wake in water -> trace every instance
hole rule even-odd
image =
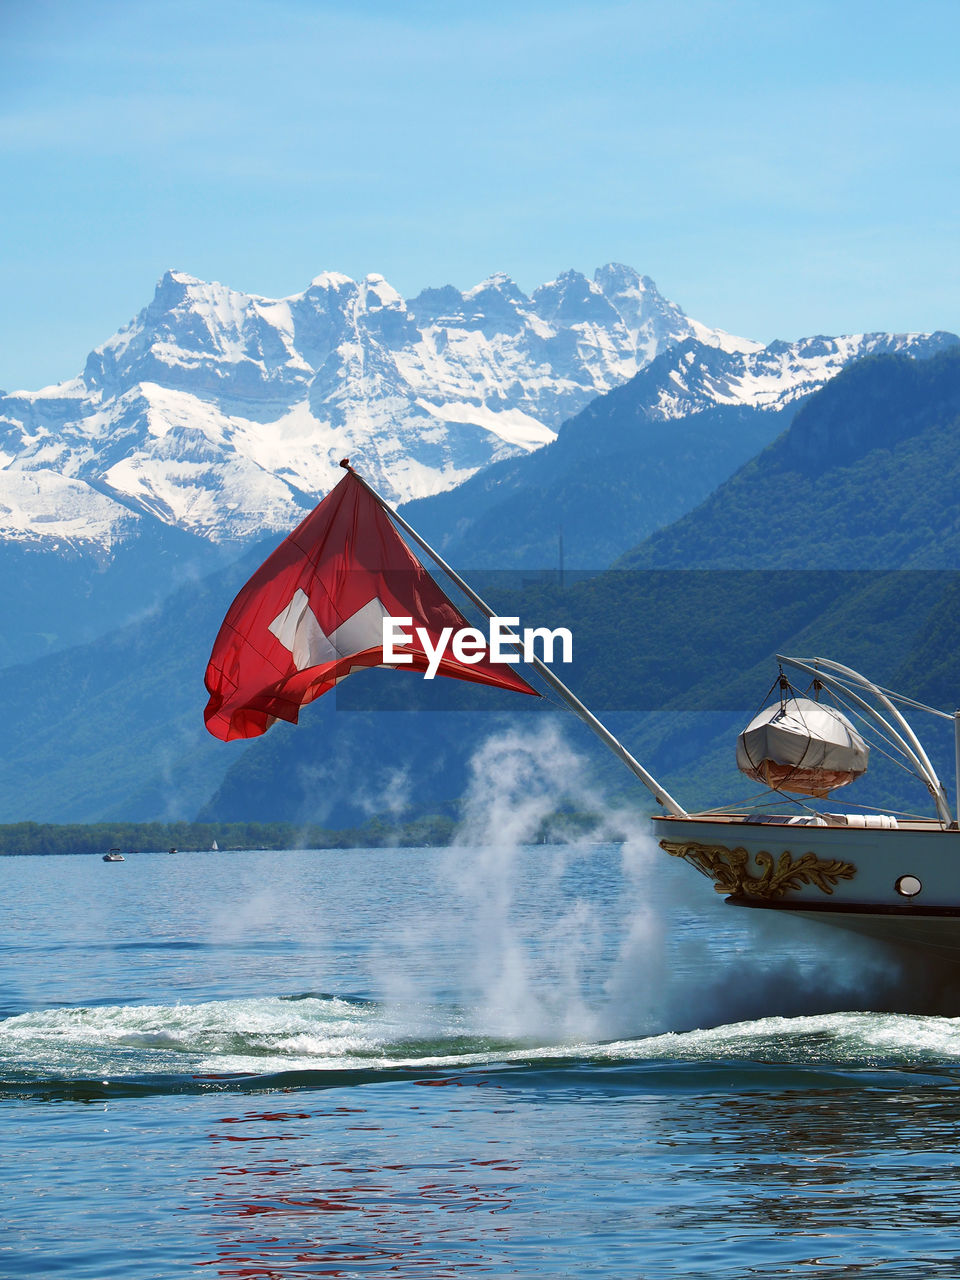
[[[428,1040],[412,1040],[392,1007],[322,995],[211,1002],[192,1006],[131,1006],[47,1011],[17,1016],[0,1024],[4,1067],[0,1095],[44,1093],[78,1097],[108,1097],[120,1092],[202,1092],[210,1090],[340,1086],[390,1080],[450,1082],[450,1072],[493,1075],[520,1088],[528,1075],[542,1083],[546,1071],[558,1087],[600,1088],[636,1091],[651,1087],[673,1091],[754,1087],[848,1087],[867,1070],[874,1086],[895,1087],[922,1084],[925,1076],[940,1083],[960,1073],[960,1037],[956,1020],[933,1017],[844,1013],[784,1019],[772,1018],[709,1029],[601,1043],[580,1042],[535,1046],[464,1035],[454,1014],[445,1030]]]

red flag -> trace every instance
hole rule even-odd
[[[357,669],[386,665],[383,660],[383,617],[413,618],[410,643],[395,643],[395,653],[410,654],[411,661],[398,669],[426,671],[430,659],[414,628],[424,628],[434,649],[445,626],[457,631],[470,625],[411,552],[376,499],[350,471],[331,493],[304,519],[248,581],[230,607],[216,639],[204,679],[210,696],[205,712],[207,730],[224,741],[261,735],[277,717],[296,724],[300,709]],[[447,649],[437,668],[438,674],[539,696],[508,666],[490,663],[486,657],[472,665],[458,661]]]

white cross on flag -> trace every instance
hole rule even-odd
[[[431,662],[416,629],[421,627],[435,646],[445,626],[457,631],[470,625],[411,552],[376,499],[350,471],[254,574],[232,603],[214,644],[205,679],[210,697],[204,714],[208,730],[222,740],[259,736],[278,718],[296,723],[301,708],[358,668],[383,666],[383,618],[413,618],[410,643],[394,644],[395,652],[410,656],[406,670],[426,671]],[[490,663],[486,657],[467,665],[447,652],[437,666],[437,674],[536,695],[536,691],[508,666]]]

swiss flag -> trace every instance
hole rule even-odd
[[[204,715],[208,730],[223,741],[259,736],[278,718],[296,723],[300,709],[355,670],[383,665],[383,617],[413,618],[411,644],[394,644],[395,653],[410,654],[411,662],[397,669],[426,671],[429,658],[414,629],[425,628],[434,647],[444,626],[458,630],[470,625],[408,548],[376,499],[349,470],[332,492],[307,516],[247,582],[231,605],[214,644],[204,680],[210,696]],[[448,647],[437,674],[539,696],[508,666],[483,660],[469,665],[454,658]]]

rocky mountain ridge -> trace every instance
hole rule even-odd
[[[57,387],[0,396],[0,540],[97,546],[107,553],[152,518],[215,542],[239,542],[290,526],[338,477],[338,459],[348,453],[389,497],[399,501],[449,489],[495,459],[533,450],[553,439],[560,424],[590,400],[625,381],[662,351],[695,334],[712,342],[740,345],[719,331],[705,330],[659,294],[653,282],[628,268],[608,264],[591,280],[569,271],[527,297],[506,275],[496,275],[471,290],[427,289],[408,303],[378,274],[357,282],[331,271],[317,277],[303,293],[277,300],[248,295],[171,271],[160,281],[153,299],[134,321],[90,354],[82,375]]]
[[[763,345],[703,326],[661,295],[652,280],[628,267],[608,263],[590,279],[570,270],[526,296],[507,275],[495,275],[464,293],[448,285],[405,300],[378,274],[359,281],[327,271],[301,293],[280,300],[256,297],[170,270],[159,283],[154,298],[135,320],[91,353],[81,376],[52,388],[0,395],[0,543],[109,559],[157,522],[211,545],[232,546],[290,528],[339,477],[338,460],[346,454],[387,497],[399,502],[446,492],[499,460],[523,456],[553,441],[560,426],[591,402],[642,373],[644,416],[668,420],[720,405],[778,409],[812,392],[858,356],[879,351],[930,354],[948,335],[864,335]]]

